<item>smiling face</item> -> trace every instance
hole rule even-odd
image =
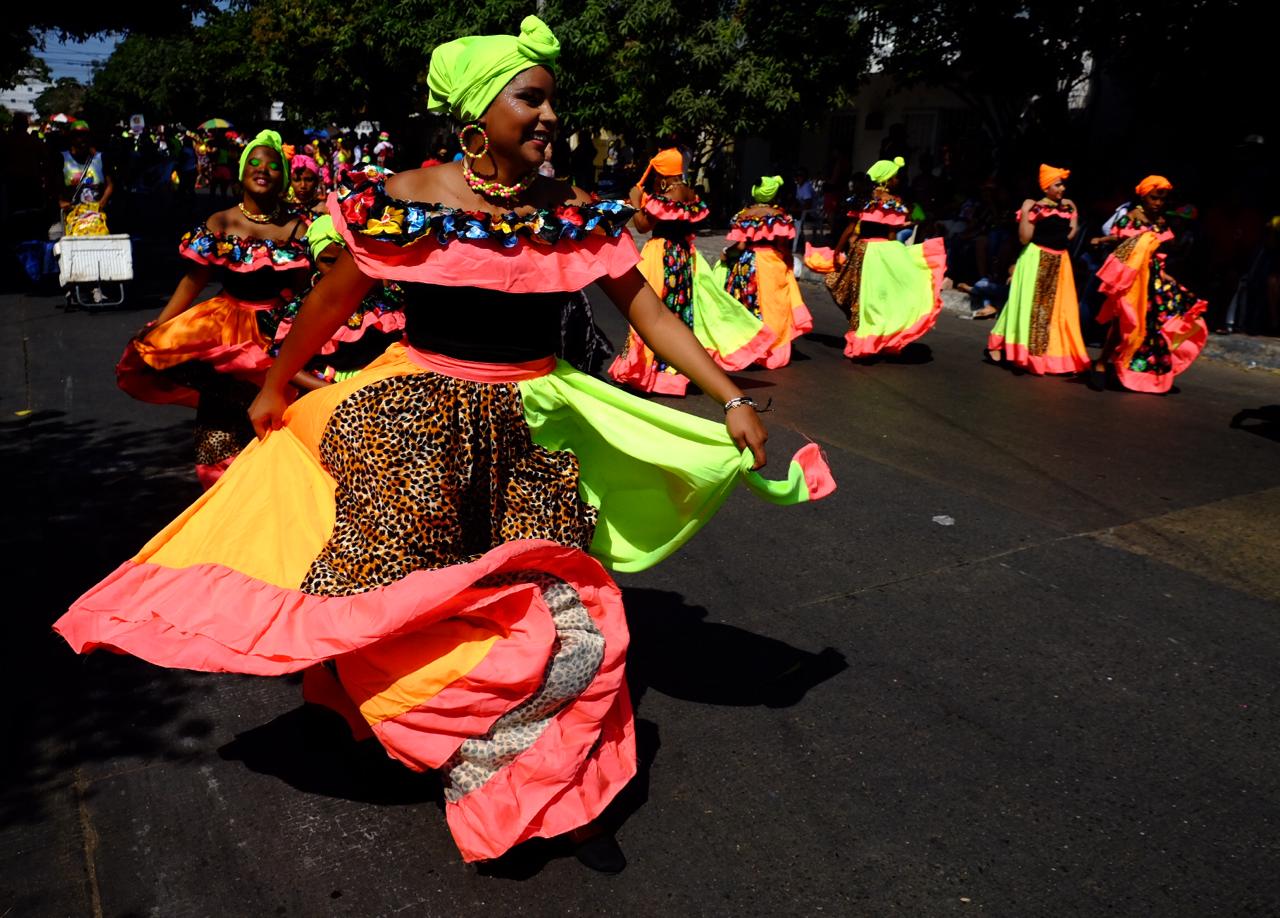
[[[1064,181],[1060,179],[1054,182],[1045,189],[1045,196],[1050,200],[1056,202],[1060,202],[1063,198],[1065,194],[1065,186]]]
[[[246,160],[242,180],[245,190],[257,196],[279,194],[283,188],[284,173],[280,155],[272,148],[265,146],[258,146],[251,150]]]
[[[554,75],[545,67],[535,66],[519,74],[508,83],[485,111],[482,122],[489,139],[491,152],[500,158],[522,164],[528,169],[535,169],[544,161],[553,140],[558,119],[552,107],[555,85]]]

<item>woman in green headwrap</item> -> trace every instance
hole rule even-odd
[[[784,366],[790,361],[792,341],[812,329],[812,318],[804,302],[793,272],[791,254],[796,234],[795,221],[776,201],[783,184],[782,176],[765,176],[751,189],[753,202],[733,217],[727,238],[730,244],[725,250],[717,270],[722,286],[765,324],[774,336],[764,365],[770,369]]]
[[[207,221],[183,236],[178,253],[191,264],[161,313],[130,341],[116,372],[120,388],[142,401],[186,404],[196,409],[195,447],[197,476],[206,489],[215,481],[254,434],[246,412],[272,360],[268,352],[271,337],[264,325],[272,311],[307,286],[307,251],[303,239],[308,219],[283,204],[289,181],[280,135],[270,129],[253,137],[240,156],[238,177],[243,189],[241,201],[234,207],[214,213]],[[221,282],[222,290],[209,299],[197,302],[198,295],[213,281]]]
[[[898,233],[912,224],[912,213],[895,192],[904,159],[879,160],[866,171],[875,186],[869,201],[855,205],[848,215],[851,220],[836,245],[836,269],[824,279],[837,306],[850,318],[844,354],[852,359],[897,353],[932,329],[941,308],[941,287],[946,265],[944,241],[939,238],[927,239],[923,244],[907,246],[896,239]]]
[[[250,413],[261,436],[202,500],[72,608],[56,627],[77,650],[107,645],[166,666],[266,674],[305,670],[304,695],[339,711],[360,737],[375,736],[392,756],[413,768],[442,770],[449,829],[467,861],[495,858],[525,839],[577,833],[579,857],[601,870],[621,870],[621,853],[596,820],[636,772],[634,725],[623,672],[628,635],[619,591],[604,569],[641,570],[666,557],[694,534],[739,483],[780,505],[821,497],[835,487],[815,445],[800,450],[782,482],[761,478],[766,434],[753,406],[635,270],[639,255],[625,228],[632,209],[536,174],[557,124],[552,102],[558,41],[540,20],[527,16],[518,36],[472,36],[436,48],[430,66],[431,107],[460,117],[467,161],[387,176],[355,174],[339,189],[330,213],[348,248],[307,298]],[[554,360],[564,299],[595,282],[654,347],[724,407],[723,426],[648,403]],[[388,279],[405,289],[406,337],[358,375],[289,403],[288,382],[343,324],[374,285]]]

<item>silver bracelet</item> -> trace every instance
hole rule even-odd
[[[733,409],[745,405],[749,406],[758,411],[758,405],[753,399],[748,396],[743,395],[731,399],[724,404],[724,411],[726,414]]]

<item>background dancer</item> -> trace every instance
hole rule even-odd
[[[116,373],[120,387],[140,401],[184,404],[196,408],[195,448],[197,476],[206,489],[215,481],[254,435],[246,412],[270,363],[271,337],[259,324],[306,285],[309,265],[304,241],[307,219],[283,205],[289,178],[278,133],[266,130],[252,140],[241,155],[239,177],[244,189],[241,203],[212,215],[205,223],[183,236],[179,253],[193,263],[160,314],[129,343]],[[214,279],[222,284],[220,293],[197,304],[196,297]]]
[[[1079,214],[1073,202],[1065,197],[1065,182],[1071,171],[1043,164],[1039,170],[1039,183],[1044,196],[1038,200],[1026,199],[1018,212],[1019,240],[1024,247],[1015,267],[1007,301],[988,338],[985,359],[993,363],[1005,362],[1037,375],[1079,373],[1089,368],[1089,357],[1080,329],[1078,301],[1068,246],[1079,230]]]
[[[1140,202],[1113,223],[1111,234],[1118,244],[1098,273],[1105,300],[1097,321],[1110,325],[1102,354],[1090,373],[1090,388],[1104,389],[1106,367],[1110,367],[1120,385],[1131,391],[1165,394],[1171,391],[1174,378],[1189,367],[1207,343],[1208,329],[1203,317],[1208,304],[1179,283],[1167,269],[1165,250],[1175,238],[1166,215],[1167,197],[1174,187],[1166,177],[1150,174],[1135,187]]]
[[[752,189],[753,203],[736,214],[732,220],[727,238],[731,245],[727,247],[716,270],[723,286],[773,333],[773,339],[763,365],[771,369],[787,365],[790,361],[792,341],[813,328],[812,317],[804,302],[792,268],[792,249],[796,239],[796,222],[776,201],[784,183],[780,176],[763,177]]]
[[[943,239],[934,237],[919,245],[908,246],[896,239],[897,234],[910,224],[910,210],[895,192],[904,160],[899,157],[874,163],[866,173],[876,185],[869,199],[855,205],[849,214],[850,222],[836,244],[836,259],[845,258],[843,265],[824,278],[835,304],[849,317],[844,354],[851,359],[897,353],[932,329],[941,308],[941,285],[947,266]]]
[[[720,368],[733,371],[764,361],[775,335],[726,292],[693,244],[696,227],[710,212],[694,190],[684,180],[682,153],[673,147],[656,154],[631,194],[636,230],[653,234],[641,253],[640,271],[667,308],[687,326]],[[690,379],[649,348],[633,324],[623,348],[608,370],[615,381],[642,391],[683,397]]]

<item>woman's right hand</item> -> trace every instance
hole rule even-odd
[[[268,432],[282,428],[285,411],[289,406],[289,400],[285,394],[265,387],[249,406],[248,414],[256,434],[262,440]]]

